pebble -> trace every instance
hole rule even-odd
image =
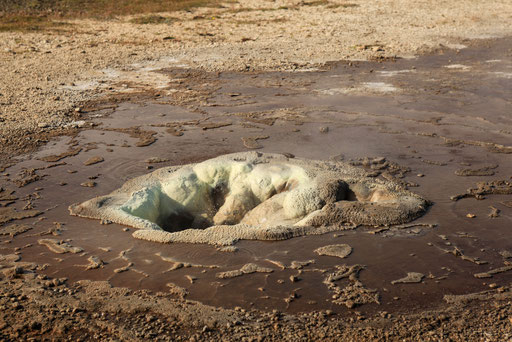
[[[95,182],[89,181],[91,182],[84,182],[80,184],[83,187],[89,187],[91,188],[96,186],[98,184]]]
[[[104,161],[104,158],[99,156],[95,156],[88,159],[88,160],[83,163],[87,166],[99,163]]]
[[[290,277],[290,281],[293,282],[298,282],[300,279],[296,276],[295,275],[291,275]]]

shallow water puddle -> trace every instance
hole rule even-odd
[[[512,245],[510,196],[506,191],[486,193],[479,198],[464,198],[454,202],[450,197],[478,188],[477,182],[510,181],[512,121],[509,116],[511,80],[499,74],[509,72],[512,63],[505,53],[512,41],[503,40],[489,47],[468,48],[460,52],[385,63],[340,64],[331,69],[301,73],[220,74],[216,81],[219,86],[197,101],[181,106],[165,104],[166,98],[146,105],[123,103],[114,111],[98,111],[89,120],[98,125],[82,131],[76,138],[62,138],[8,169],[2,179],[1,204],[20,212],[35,210],[43,212],[38,216],[3,224],[1,230],[16,231],[11,223],[22,223],[29,228],[14,236],[7,234],[0,236],[2,254],[19,253],[23,261],[47,264],[46,274],[71,279],[109,279],[113,285],[172,292],[215,305],[230,307],[238,306],[297,311],[326,308],[345,314],[352,305],[363,311],[402,311],[439,305],[444,294],[461,294],[486,289],[490,283],[506,284],[511,274],[508,270],[496,274],[493,270],[506,269],[510,259],[503,257]],[[387,226],[380,223],[318,235],[303,236],[281,241],[238,241],[231,248],[185,243],[164,244],[134,239],[132,235],[138,229],[113,223],[109,216],[100,221],[69,216],[67,206],[111,193],[130,179],[145,175],[161,167],[180,166],[204,161],[224,154],[250,150],[280,154],[282,160],[309,159],[351,164],[378,182],[406,188],[433,202],[425,215],[410,224]],[[321,92],[325,90],[354,88],[364,84],[380,84],[385,75],[385,84],[401,90],[390,93],[360,90],[356,93]],[[343,258],[314,253],[330,245],[347,245],[352,251]],[[445,68],[446,64],[470,66],[467,72]],[[460,172],[487,168],[493,172]],[[96,157],[104,161],[92,164],[86,162]],[[219,274],[236,274],[236,277],[219,277]],[[493,278],[480,278],[481,274],[488,274]],[[269,213],[263,210],[258,219]]]

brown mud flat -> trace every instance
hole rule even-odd
[[[429,336],[455,339],[510,336],[510,269],[512,209],[505,204],[512,200],[506,184],[510,184],[512,120],[508,115],[512,85],[511,38],[477,42],[470,48],[407,60],[380,63],[368,62],[334,65],[329,70],[295,73],[219,73],[206,95],[176,104],[173,98],[159,98],[144,104],[121,103],[116,109],[88,113],[88,125],[73,137],[52,141],[38,152],[20,157],[17,163],[4,171],[1,181],[0,203],[6,203],[5,212],[20,213],[25,209],[43,212],[37,217],[5,221],[0,242],[1,255],[18,254],[20,261],[6,263],[5,282],[20,283],[16,279],[32,269],[42,277],[67,278],[68,286],[54,285],[62,300],[86,290],[72,290],[78,280],[109,281],[118,293],[129,291],[150,299],[160,291],[169,297],[169,288],[189,300],[237,311],[218,309],[225,314],[252,312],[247,320],[217,320],[219,325],[192,327],[183,322],[184,336],[220,337],[227,331],[250,332],[259,316],[265,334],[288,337],[283,319],[291,327],[316,320],[306,337],[388,339],[382,326],[401,338]],[[408,225],[375,227],[355,226],[350,230],[272,242],[243,240],[224,252],[213,246],[180,243],[162,244],[136,240],[131,236],[134,229],[115,224],[68,216],[67,206],[113,191],[129,180],[155,167],[186,164],[249,148],[304,158],[344,160],[417,193],[433,202],[427,214]],[[334,244],[351,246],[352,252],[341,258],[314,253],[317,249]],[[497,295],[475,295],[453,309],[450,297],[490,290]],[[144,309],[154,313],[155,307],[141,306],[134,310],[150,326],[170,315],[147,319]],[[14,235],[7,227],[15,222],[32,228]],[[480,298],[487,304],[476,313],[469,311]],[[457,176],[457,170],[481,170],[493,172],[469,172],[471,177]],[[351,327],[333,328],[343,320],[355,322]],[[488,217],[490,206],[499,210],[499,216]],[[8,305],[9,313],[23,316],[23,312]],[[246,147],[248,138],[267,136]],[[441,310],[445,316],[436,318],[429,310]],[[458,320],[471,322],[476,329],[471,330]],[[16,182],[26,178],[31,181],[18,188]],[[62,155],[59,166],[46,167]],[[275,319],[272,309],[287,313]],[[85,166],[92,157],[104,161]],[[92,314],[84,303],[83,318]],[[452,195],[469,193],[455,202]],[[218,277],[228,272],[236,273],[236,277]],[[177,331],[166,330],[168,335],[181,336]],[[16,262],[25,262],[27,267],[16,268]],[[94,180],[95,187],[80,186]],[[151,144],[138,143],[149,136]],[[492,324],[487,332],[481,322]],[[176,299],[178,305],[193,305]],[[480,322],[478,315],[489,315]]]

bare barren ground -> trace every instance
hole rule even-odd
[[[378,2],[356,0],[351,2],[245,1],[189,11],[158,14],[157,24],[136,24],[133,17],[121,17],[110,21],[77,20],[36,32],[0,32],[0,137],[2,145],[0,166],[21,153],[32,151],[56,135],[72,134],[84,126],[82,118],[89,111],[107,102],[170,96],[185,106],[201,101],[200,91],[177,86],[169,90],[169,76],[153,71],[165,68],[194,68],[210,71],[298,71],[318,68],[331,61],[362,59],[384,60],[396,57],[411,57],[443,46],[462,48],[467,39],[511,35],[512,5],[509,1],[460,1],[456,2],[407,0]],[[328,310],[294,315],[243,309],[225,310],[182,299],[179,293],[152,293],[111,287],[107,282],[83,282],[69,285],[62,279],[49,279],[41,273],[45,266],[19,261],[17,254],[1,255],[0,338],[7,340],[143,340],[314,340],[479,340],[504,341],[512,337],[511,291],[506,285],[478,294],[449,297],[445,308],[410,316],[380,313],[374,317],[359,315],[342,320]],[[155,21],[144,16],[136,22]]]
[[[341,59],[379,59],[396,56],[408,57],[437,48],[441,45],[461,47],[464,39],[507,35],[511,32],[512,4],[507,0],[487,1],[447,1],[406,0],[377,2],[365,1],[248,1],[223,4],[214,8],[199,8],[194,10],[161,14],[163,24],[133,24],[128,16],[106,21],[86,20],[65,21],[70,25],[58,25],[34,32],[0,32],[0,137],[3,147],[3,160],[13,151],[26,150],[43,142],[50,136],[77,126],[75,121],[80,115],[79,110],[85,103],[108,96],[151,90],[165,92],[166,79],[152,70],[178,66],[211,70],[303,70]]]

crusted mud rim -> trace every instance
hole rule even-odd
[[[281,240],[299,236],[353,228],[358,225],[391,225],[407,223],[423,215],[430,203],[420,196],[405,189],[400,185],[390,181],[372,178],[364,170],[339,161],[322,161],[292,158],[279,154],[245,152],[224,155],[195,164],[165,167],[126,182],[121,188],[105,196],[100,196],[69,207],[71,215],[109,221],[138,228],[133,234],[135,238],[164,243],[179,242],[230,245],[240,240]]]

